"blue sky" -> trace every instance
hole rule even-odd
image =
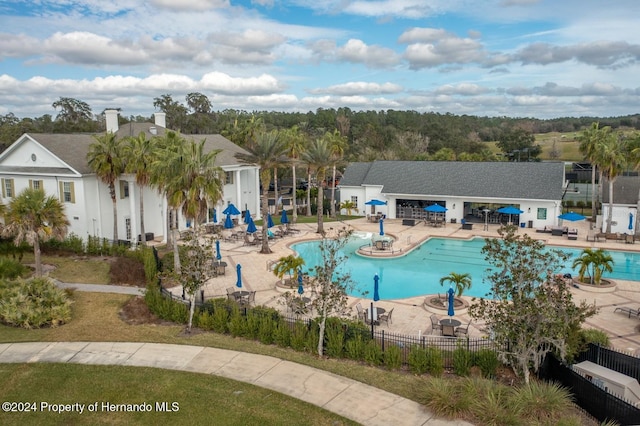
[[[154,98],[166,94],[183,103],[187,93],[203,92],[217,109],[300,111],[345,107],[355,110],[403,110],[474,115],[548,118],[568,116],[613,116],[640,113],[640,33],[638,29],[637,0],[376,0],[147,0],[3,0],[0,4],[0,115],[11,113],[23,118],[57,113],[50,105],[62,96],[85,100],[97,114],[108,108],[121,108],[122,115],[152,115]]]

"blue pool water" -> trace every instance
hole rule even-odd
[[[449,288],[440,285],[439,280],[453,272],[470,274],[472,278],[472,288],[464,292],[466,296],[484,297],[488,293],[490,285],[484,278],[490,265],[484,259],[481,250],[485,243],[484,239],[461,240],[444,238],[431,238],[413,251],[404,256],[392,259],[368,258],[354,254],[358,248],[370,242],[370,234],[360,234],[354,236],[341,252],[347,258],[339,271],[350,273],[352,280],[356,283],[355,290],[351,292],[351,296],[362,296],[367,291],[370,298],[373,291],[373,278],[376,273],[380,276],[380,298],[385,300],[406,298],[428,294],[443,293]],[[614,261],[613,273],[605,273],[605,278],[640,281],[640,253],[616,251],[609,251]],[[321,262],[317,241],[294,244],[292,247],[305,261],[304,271],[310,271]],[[580,255],[582,249],[551,247],[566,252],[572,255],[561,272],[577,275],[577,271],[571,268],[574,259]]]

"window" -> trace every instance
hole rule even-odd
[[[132,230],[131,227],[131,220],[128,216],[126,219],[125,217],[125,228],[126,240],[131,241]]]
[[[43,186],[43,181],[41,180],[29,180],[29,184],[30,188],[37,190],[40,189],[44,189]]]
[[[67,203],[75,203],[74,182],[60,182],[60,197],[62,202]]]
[[[121,199],[130,197],[129,196],[129,182],[127,181],[120,180],[120,197]]]
[[[351,201],[353,204],[353,205],[357,206],[358,202],[358,198],[359,197],[351,195],[353,196],[351,196]]]
[[[2,179],[2,196],[6,198],[9,198],[14,197],[15,192],[14,181],[13,179]]]
[[[538,208],[537,211],[537,219],[544,220],[548,219],[547,218],[547,209],[545,208]]]
[[[225,183],[228,184],[234,184],[234,172],[225,172]]]

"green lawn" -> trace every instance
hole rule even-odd
[[[0,364],[0,401],[35,402],[36,412],[0,412],[0,425],[37,425],[41,424],[78,425],[184,424],[203,425],[209,424],[228,425],[345,425],[354,423],[315,406],[270,390],[220,377],[193,373],[137,367],[76,365],[71,364]],[[115,412],[109,409],[110,404],[137,404],[151,410],[147,412]],[[84,412],[55,413],[56,404],[79,404],[75,407],[84,407]]]

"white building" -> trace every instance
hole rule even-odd
[[[462,220],[476,222],[508,220],[530,227],[540,228],[558,225],[558,215],[562,214],[561,202],[565,185],[564,164],[559,162],[491,162],[421,161],[376,161],[368,163],[353,163],[348,166],[339,185],[341,201],[352,201],[362,215],[371,214],[373,209],[391,218],[403,218],[424,219],[428,214],[423,208],[436,203],[446,208],[446,220],[461,223]],[[505,206],[513,206],[524,212],[509,218],[496,214],[496,210]],[[374,199],[386,202],[386,205],[374,207],[364,204]]]
[[[614,181],[613,190],[613,202],[611,232],[615,233],[638,234],[639,219],[637,215],[638,211],[638,204],[640,189],[640,177],[636,176],[620,176]],[[604,179],[602,185],[602,215],[597,216],[597,228],[602,230],[602,232],[606,232],[609,209],[609,184],[607,179]]]
[[[43,188],[47,195],[54,195],[64,203],[66,215],[70,223],[69,232],[84,238],[92,236],[113,240],[113,205],[107,185],[100,182],[88,166],[87,155],[90,145],[96,142],[91,134],[24,134],[0,155],[0,175],[2,190],[2,203],[8,205],[13,197],[27,187]],[[226,171],[226,183],[223,189],[223,200],[216,206],[210,206],[210,222],[216,207],[218,221],[223,220],[221,211],[231,202],[241,211],[248,209],[259,216],[259,166],[241,164],[235,157],[236,152],[247,152],[220,135],[180,135],[197,142],[205,140],[205,149],[209,151],[219,149],[215,165]],[[124,174],[116,183],[118,238],[135,243],[140,237],[139,198],[141,194],[132,174]],[[148,187],[143,190],[145,232],[157,240],[167,241],[167,201],[153,188]],[[140,132],[145,132],[149,138],[165,135],[165,113],[155,113],[155,123],[131,123],[118,128],[117,110],[107,110],[106,115],[106,130],[114,132],[119,139],[130,136],[137,137]],[[186,229],[188,224],[184,218],[179,217],[179,229]]]

